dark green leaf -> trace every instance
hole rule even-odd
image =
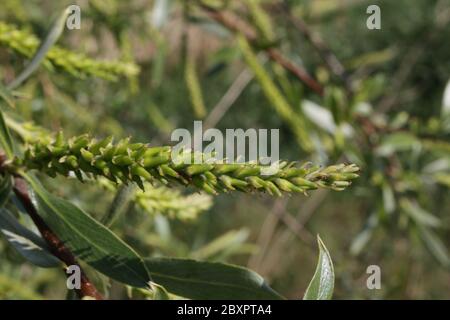
[[[206,262],[184,259],[158,258],[151,258],[145,260],[147,267],[151,274],[154,281],[162,285],[171,293],[191,299],[231,299],[235,300],[250,299],[284,299],[266,284],[263,278],[253,271],[237,266],[227,264]]]
[[[12,182],[11,178],[9,174],[4,175],[6,176],[0,176],[0,208],[2,208],[8,199],[10,195],[12,188]]]
[[[318,244],[320,252],[317,266],[313,277],[306,291],[304,296],[304,300],[329,300],[332,298],[334,286],[334,270],[331,258],[327,249],[318,235]]]
[[[137,287],[146,287],[150,278],[143,260],[135,251],[119,238],[114,233],[74,205],[67,201],[57,197],[47,192],[35,178],[28,175],[24,175],[32,187],[34,191],[32,200],[38,211],[44,220],[57,235],[73,252],[76,256],[87,263],[100,272],[118,281]]]
[[[28,229],[18,222],[16,218],[5,209],[1,208],[0,211],[0,230],[11,245],[26,259],[38,266],[46,268],[57,267],[61,265],[61,262],[50,253],[46,244],[45,241],[36,234]]]

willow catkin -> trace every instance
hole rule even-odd
[[[91,59],[84,55],[67,50],[55,45],[48,51],[44,61],[44,65],[49,68],[53,66],[60,68],[76,77],[83,78],[87,76],[93,76],[102,78],[108,80],[117,80],[119,76],[133,77],[139,73],[139,67],[135,64],[130,62],[112,61],[100,61]],[[5,46],[26,57],[30,58],[34,55],[40,44],[40,40],[33,34],[25,30],[18,29],[13,25],[2,22],[0,22],[0,45]]]
[[[195,194],[183,195],[180,191],[164,186],[145,186],[145,192],[141,190],[137,190],[134,196],[134,201],[138,206],[140,208],[151,215],[161,214],[170,218],[185,221],[191,221],[197,219],[199,215],[209,209],[213,203],[211,195],[196,193]]]
[[[275,34],[272,23],[270,18],[260,5],[261,0],[250,0],[246,1],[246,6],[247,6],[252,19],[259,32],[264,38],[265,41],[269,41],[271,42],[275,40]]]
[[[204,102],[201,86],[198,76],[196,68],[196,64],[195,59],[191,54],[188,54],[185,65],[185,71],[184,73],[186,85],[188,89],[189,93],[190,99],[191,104],[196,117],[200,119],[204,118],[206,115],[206,108]]]
[[[134,188],[130,188],[129,200],[137,205],[140,210],[153,216],[158,215],[162,215],[172,219],[189,222],[196,220],[201,214],[211,208],[213,204],[213,199],[210,195],[202,193],[183,194],[180,190],[157,183],[157,184],[144,183],[145,191]],[[99,177],[96,181],[100,185],[109,191],[113,192],[117,192],[117,186],[109,180],[103,177]]]
[[[114,144],[112,137],[101,140],[92,139],[87,135],[78,136],[65,141],[61,133],[50,143],[35,143],[26,148],[23,159],[16,158],[14,164],[26,170],[36,169],[53,177],[57,175],[68,175],[72,171],[81,182],[86,177],[92,177],[102,176],[115,182],[129,183],[133,182],[143,189],[145,182],[159,181],[165,183],[174,182],[184,185],[192,185],[210,194],[215,194],[237,190],[244,192],[266,192],[272,195],[280,195],[284,192],[292,192],[304,193],[309,190],[320,188],[329,188],[340,191],[350,185],[352,180],[358,177],[359,168],[353,164],[342,164],[325,167],[308,164],[300,165],[296,162],[280,162],[278,171],[271,175],[263,174],[264,169],[268,167],[257,163],[219,163],[215,162],[198,164],[175,163],[172,158],[172,148],[168,146],[152,147],[142,143],[130,143],[129,139],[123,139]],[[187,157],[194,158],[193,153],[188,153]],[[200,155],[206,160],[207,155]]]

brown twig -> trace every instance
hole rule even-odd
[[[322,39],[317,33],[313,32],[301,18],[295,17],[290,13],[288,8],[283,4],[281,4],[282,12],[285,13],[289,20],[304,36],[308,40],[312,46],[317,52],[328,68],[331,72],[345,83],[348,81],[345,69],[343,65],[334,53]]]
[[[81,284],[80,289],[74,289],[80,298],[87,297],[92,297],[98,300],[102,300],[103,296],[99,293],[93,283],[88,278],[72,253],[42,219],[39,215],[31,200],[26,182],[21,176],[16,176],[14,179],[14,185],[13,190],[39,231],[46,242],[52,254],[60,260],[67,266],[76,265],[81,269]]]
[[[200,4],[210,18],[221,24],[231,31],[243,34],[249,42],[255,43],[258,38],[258,35],[254,28],[237,16],[230,12],[220,10],[220,11],[203,4]],[[308,87],[320,95],[323,96],[323,88],[313,77],[309,75],[307,71],[294,63],[286,57],[278,50],[272,47],[263,49],[271,60],[278,63],[287,70],[299,79]]]

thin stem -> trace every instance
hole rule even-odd
[[[229,30],[243,34],[249,42],[254,42],[258,39],[257,34],[253,27],[235,15],[230,12],[219,11],[204,4],[199,5],[203,8],[210,18],[221,24]],[[323,95],[323,88],[313,77],[309,75],[307,71],[294,63],[286,57],[278,50],[270,46],[269,48],[263,49],[271,60],[279,64],[303,82],[308,87],[317,93],[321,96]]]

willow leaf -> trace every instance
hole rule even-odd
[[[327,249],[322,241],[318,235],[319,256],[318,263],[313,277],[306,291],[304,296],[304,300],[330,300],[332,297],[334,286],[334,278],[335,280],[333,264],[329,253]]]

